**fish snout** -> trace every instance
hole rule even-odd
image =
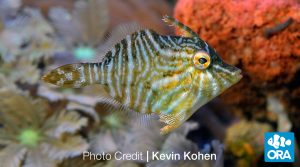
[[[225,67],[226,65],[226,67],[230,72],[231,77],[235,83],[236,83],[242,79],[242,73],[241,69],[238,68],[234,66],[226,64]]]
[[[234,74],[237,78],[238,80],[242,79],[243,75],[242,77],[242,71],[241,70],[237,68],[237,69],[234,73]]]

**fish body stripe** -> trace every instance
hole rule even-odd
[[[103,84],[105,83],[105,79],[104,68],[104,63],[101,63],[100,66],[100,75],[101,73],[100,77],[101,75],[100,79],[100,83]]]
[[[95,76],[95,80],[98,81],[99,81],[100,78],[99,77],[98,65],[100,65],[98,63],[94,63],[93,70]]]
[[[132,52],[132,48],[131,37],[129,36],[126,37],[127,47],[127,53],[128,61],[127,63],[128,67],[127,65],[128,72],[127,76],[126,89],[125,88],[126,95],[125,93],[126,98],[125,105],[128,105],[129,106],[132,94],[131,96],[131,83],[133,79],[133,74],[134,66]]]
[[[162,36],[159,36],[160,41],[166,46],[168,47],[172,47],[172,45],[167,42]]]
[[[138,33],[136,38],[134,42],[135,54],[137,55],[135,55],[137,60],[136,65],[138,70],[141,71],[142,69],[142,62],[140,52],[140,47],[138,43],[137,38],[139,38],[140,34],[139,36],[139,33]]]
[[[108,66],[107,69],[108,69],[107,72],[107,82],[109,89],[110,94],[112,97],[116,97],[116,91],[114,85],[116,82],[115,83],[113,79],[114,73],[113,69],[114,67],[114,59],[112,59],[108,65],[106,66]],[[113,48],[110,54],[113,56],[111,57],[114,57],[116,52],[116,50],[117,49]]]
[[[168,42],[169,42],[173,45],[171,46],[179,50],[181,49],[172,39],[170,36],[167,36]]]
[[[119,52],[117,56],[117,61],[115,62],[118,62],[117,67],[115,68],[116,70],[115,75],[116,73],[115,77],[115,81],[117,85],[117,88],[118,96],[121,97],[123,96],[121,88],[122,84],[121,81],[120,77],[121,79],[122,66],[122,62],[123,58],[122,60],[123,45],[122,44],[115,46],[119,48]]]
[[[115,60],[108,61],[111,63],[109,64],[102,63],[100,69],[101,79],[100,83],[108,84],[109,90],[109,94],[113,97],[119,96],[118,97],[125,105],[130,106],[138,111],[145,113],[151,113],[152,97],[155,86],[152,88],[152,82],[159,82],[163,83],[168,81],[162,78],[165,81],[160,81],[161,79],[158,80],[155,74],[159,74],[155,68],[150,70],[153,65],[153,60],[159,56],[163,56],[167,58],[175,54],[179,54],[171,50],[173,48],[161,49],[161,45],[175,46],[174,41],[166,40],[164,44],[160,43],[159,36],[156,40],[149,30],[144,30],[146,31],[137,32],[134,39],[130,36],[128,36],[117,45],[119,48],[119,51],[111,52],[112,56],[109,57]],[[176,71],[176,63],[171,66],[165,67],[164,71]],[[186,64],[182,64],[179,69],[183,69]],[[169,63],[166,58],[165,63]],[[114,78],[112,73],[116,73]],[[145,81],[151,84],[147,85]],[[184,52],[182,55],[187,56]],[[133,87],[132,85],[138,85]],[[180,75],[175,77],[180,77]],[[114,49],[118,50],[118,48]]]

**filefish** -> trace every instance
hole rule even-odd
[[[196,33],[184,24],[169,16],[164,16],[163,20],[168,24],[175,26],[184,32],[185,36],[179,36],[161,35],[150,29],[139,30],[127,36],[109,50],[101,62],[95,63],[83,63],[69,64],[56,68],[41,78],[46,82],[62,87],[80,88],[92,84],[99,84],[104,85],[105,89],[112,99],[122,104],[122,106],[142,114],[156,114],[161,122],[166,124],[160,130],[162,134],[168,133],[176,129],[194,113],[197,109],[205,104],[231,86],[238,82],[242,77],[241,70],[233,66],[224,63],[216,51],[208,44],[198,37]]]

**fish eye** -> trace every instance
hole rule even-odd
[[[211,62],[210,55],[209,57],[208,53],[201,51],[202,52],[198,52],[194,55],[193,60],[193,62],[196,67],[197,68],[202,70],[208,68]]]

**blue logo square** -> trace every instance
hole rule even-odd
[[[266,132],[264,136],[264,158],[265,162],[294,162],[294,133],[290,132]]]

